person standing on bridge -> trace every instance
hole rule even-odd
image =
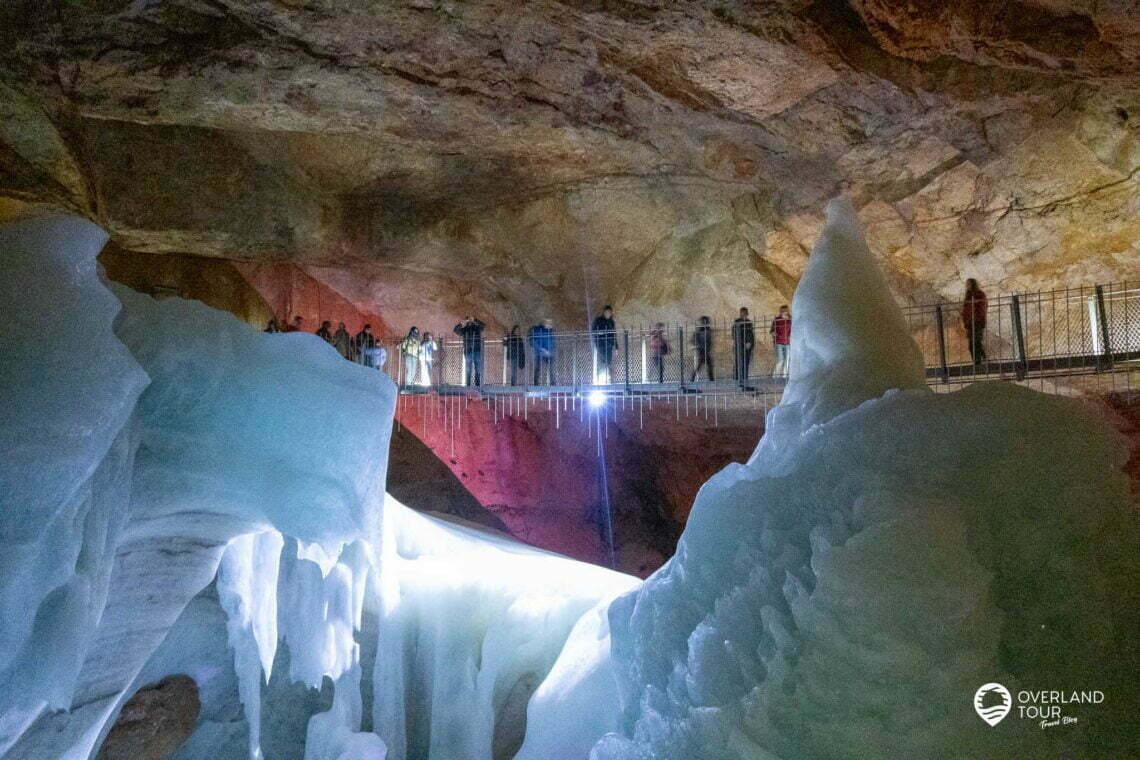
[[[419,354],[419,367],[420,373],[419,380],[419,384],[423,386],[430,386],[432,383],[432,370],[435,356],[438,350],[439,346],[432,333],[425,331],[422,336],[420,343]]]
[[[471,316],[466,316],[464,320],[455,326],[452,331],[461,337],[464,356],[464,368],[465,386],[481,386],[481,379],[483,348],[483,331],[486,325],[481,321]]]
[[[351,345],[352,341],[344,322],[339,322],[337,330],[332,337],[332,344],[339,354],[346,359],[352,359],[352,354]]]
[[[788,305],[782,305],[777,316],[773,320],[770,327],[770,333],[773,343],[775,358],[775,362],[772,373],[773,376],[784,376],[788,374],[789,364],[790,341],[792,326],[792,319]]]
[[[664,383],[664,365],[665,357],[670,351],[670,347],[665,335],[665,325],[658,321],[650,333],[648,340],[648,348],[653,367],[656,371],[658,384]]]
[[[418,328],[413,325],[404,339],[400,342],[398,347],[402,357],[404,372],[403,385],[408,386],[415,384],[419,363],[420,347],[421,343]]]
[[[741,307],[738,318],[733,322],[732,331],[734,354],[734,375],[742,388],[747,386],[750,364],[755,341],[754,325],[750,318],[747,307]]]
[[[601,313],[593,322],[591,331],[597,358],[597,373],[596,382],[603,384],[611,383],[611,369],[613,352],[616,345],[616,326],[611,305],[606,305]]]
[[[355,356],[360,358],[365,366],[373,368],[380,368],[384,362],[380,354],[383,349],[379,349],[376,336],[371,332],[371,324],[365,324],[360,332],[353,337],[353,346]]]
[[[697,359],[697,364],[692,374],[690,382],[694,382],[702,367],[706,369],[709,382],[714,380],[714,373],[712,352],[713,346],[713,336],[710,316],[701,316],[698,326],[692,337],[692,341]]]
[[[528,338],[531,348],[534,365],[533,376],[533,385],[539,385],[544,369],[547,379],[547,385],[555,385],[554,361],[555,351],[555,339],[552,319],[547,318],[541,323],[530,327]]]
[[[966,282],[966,289],[963,301],[961,316],[966,334],[970,352],[975,368],[979,368],[985,359],[984,340],[988,304],[986,294],[979,287],[976,279],[970,277]]]
[[[510,333],[503,338],[502,342],[505,349],[507,364],[510,371],[510,385],[515,387],[518,383],[518,372],[525,367],[525,344],[520,333],[520,326],[516,324],[511,329]]]
[[[331,322],[327,320],[322,322],[320,327],[315,334],[327,343],[332,343]]]

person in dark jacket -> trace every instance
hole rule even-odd
[[[332,337],[332,345],[345,359],[353,359],[352,339],[347,330],[344,322],[339,322],[337,330]]]
[[[326,320],[322,322],[320,327],[315,334],[327,343],[332,343],[331,322]]]
[[[464,320],[455,326],[452,331],[461,337],[464,356],[464,368],[465,384],[469,386],[473,385],[477,387],[481,385],[481,379],[483,348],[483,331],[486,324],[468,315]]]
[[[648,338],[647,345],[653,366],[656,371],[658,383],[664,383],[664,369],[665,357],[670,351],[670,347],[665,335],[665,325],[659,321],[650,333]]]
[[[291,333],[292,332],[300,332],[304,329],[303,325],[304,321],[303,316],[297,315],[291,324],[286,328],[285,332]]]
[[[778,316],[773,319],[770,328],[770,333],[773,343],[775,358],[775,362],[772,373],[773,376],[783,376],[788,374],[789,364],[790,341],[792,325],[792,319],[788,305],[781,305]]]
[[[263,332],[268,333],[278,333],[282,332],[275,317],[269,318],[269,320]]]
[[[532,356],[534,364],[533,377],[533,385],[539,385],[544,369],[549,386],[555,384],[554,360],[555,354],[555,342],[553,324],[552,320],[546,319],[541,323],[530,328],[528,338],[532,351]]]
[[[613,351],[616,345],[616,332],[612,309],[611,305],[606,305],[601,313],[593,322],[591,331],[597,357],[598,382],[605,383],[611,382],[611,368]]]
[[[518,371],[525,367],[525,344],[520,332],[520,326],[516,324],[511,329],[510,333],[502,339],[502,343],[505,348],[506,358],[510,374],[510,385],[515,387],[518,383]]]
[[[739,317],[733,321],[732,331],[734,354],[734,374],[736,379],[742,387],[747,385],[751,360],[755,341],[754,325],[750,318],[747,307],[741,307]]]
[[[354,336],[353,341],[354,355],[360,358],[365,366],[379,369],[381,364],[378,345],[376,337],[371,331],[371,324],[365,324],[360,332]]]
[[[697,359],[697,363],[690,380],[692,383],[702,368],[706,368],[708,380],[713,382],[714,378],[713,360],[712,355],[713,337],[711,325],[711,319],[707,316],[701,316],[698,326],[692,337],[692,341]]]
[[[961,317],[966,334],[972,359],[975,367],[979,367],[985,361],[984,338],[988,305],[986,294],[979,287],[976,279],[970,277],[966,282],[966,291],[964,296]]]

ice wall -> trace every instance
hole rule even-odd
[[[1074,403],[1007,385],[979,385],[945,396],[926,390],[912,346],[849,208],[837,204],[795,298],[794,377],[748,465],[727,467],[701,489],[675,557],[646,583],[528,548],[503,537],[411,512],[383,495],[394,386],[379,373],[348,363],[311,335],[265,335],[201,305],[116,291],[125,308],[109,332],[116,308],[94,274],[98,232],[71,220],[40,221],[0,233],[17,284],[3,283],[4,394],[13,399],[0,418],[3,468],[0,729],[3,759],[90,758],[132,691],[169,673],[190,673],[203,691],[203,715],[177,760],[450,758],[700,758],[1122,756],[1131,737],[1113,726],[1048,733],[1011,723],[995,734],[967,706],[979,684],[1088,684],[1126,695],[1134,663],[1120,578],[1139,577],[1120,440]],[[44,337],[41,325],[57,315],[59,329]]]
[[[603,609],[610,600],[640,584],[636,578],[525,546],[513,540],[475,528],[415,513],[390,498],[385,511],[385,534],[379,588],[379,640],[382,653],[375,661],[373,723],[387,744],[391,760],[410,758],[510,758],[521,742],[527,699],[551,668],[572,628],[590,610]]]
[[[1070,401],[1003,384],[978,384],[953,394],[932,394],[921,382],[920,363],[848,205],[841,201],[828,207],[828,223],[795,296],[792,379],[781,405],[769,414],[765,435],[748,465],[727,467],[701,489],[674,558],[641,587],[610,604],[606,620],[581,624],[530,705],[527,739],[517,760],[573,755],[598,760],[899,757],[1116,756],[1132,741],[1118,716],[1064,733],[1043,731],[1030,721],[1010,722],[997,733],[974,715],[969,702],[980,684],[1103,684],[1126,700],[1131,690],[1119,665],[1129,661],[1128,604],[1115,578],[1135,576],[1136,525],[1130,518],[1122,441],[1099,419]]]
[[[310,335],[266,335],[201,304],[176,299],[158,300],[100,282],[93,263],[104,234],[84,221],[49,219],[5,229],[0,240],[12,278],[4,281],[4,393],[19,404],[3,408],[4,494],[0,657],[5,669],[0,714],[4,759],[91,758],[126,700],[141,686],[175,673],[191,674],[201,689],[202,711],[196,732],[177,754],[179,760],[235,760],[242,758],[358,760],[509,756],[521,741],[527,698],[551,667],[576,620],[638,583],[635,579],[522,546],[507,538],[413,513],[383,493],[395,388],[384,375],[343,361],[328,345]]]
[[[85,221],[61,217],[32,220],[0,229],[3,259],[0,381],[6,401],[0,419],[2,506],[0,616],[0,752],[7,758],[88,757],[175,622],[224,561],[218,585],[246,710],[256,711],[277,643],[278,569],[286,536],[308,556],[331,555],[334,576],[339,556],[357,557],[354,541],[379,534],[394,387],[384,375],[342,361],[328,345],[309,335],[265,336],[221,312],[181,299],[156,301],[123,288],[111,294],[97,276],[95,257],[106,235]],[[326,603],[343,597],[344,582],[324,582],[320,626],[348,616],[335,637],[325,636],[308,660],[335,678],[347,667],[354,617]],[[256,755],[256,719],[249,746]]]
[[[25,221],[0,227],[0,415],[0,677],[0,755],[43,710],[68,707],[94,627],[98,625],[110,577],[114,549],[126,518],[136,433],[133,410],[147,378],[129,352],[113,335],[110,324],[119,308],[118,301],[97,282],[94,257],[107,238],[103,231],[82,219],[55,217]]]

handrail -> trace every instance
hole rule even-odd
[[[552,356],[535,366],[537,354],[524,329],[519,336],[524,341],[520,367],[518,351],[508,349],[504,336],[485,333],[477,352],[465,351],[464,340],[442,330],[433,357],[405,357],[399,350],[400,339],[378,341],[388,352],[383,369],[407,391],[460,388],[472,385],[477,371],[482,389],[543,389],[578,393],[594,388],[631,393],[658,389],[679,392],[736,388],[747,391],[772,390],[782,386],[769,326],[773,317],[752,319],[754,342],[750,347],[741,343],[729,319],[716,320],[694,342],[695,325],[667,324],[662,332],[668,350],[661,355],[652,327],[618,325],[612,343],[599,344],[592,330],[554,332]],[[990,296],[984,321],[963,325],[963,301],[944,301],[901,308],[911,335],[920,348],[927,374],[937,382],[988,377],[1018,379],[1029,373],[1059,374],[1109,370],[1116,363],[1140,360],[1140,283],[1123,282]]]

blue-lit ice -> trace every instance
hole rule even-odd
[[[781,404],[769,413],[763,438],[747,465],[731,465],[703,485],[674,557],[639,588],[610,604],[604,620],[585,618],[530,703],[527,740],[517,760],[587,756],[593,760],[1050,757],[1093,756],[1090,733],[1042,731],[1034,721],[1007,720],[997,732],[977,718],[970,703],[983,683],[999,680],[1009,688],[1099,684],[1127,701],[1131,613],[1118,579],[1137,576],[1135,523],[1130,513],[1123,441],[1094,414],[1067,400],[1004,384],[978,384],[952,394],[934,394],[923,383],[921,361],[847,201],[829,204],[828,221],[795,294],[791,380]],[[1098,756],[1121,755],[1130,733],[1105,715]]]
[[[970,701],[978,685],[1128,689],[1128,638],[1119,578],[1137,575],[1122,442],[1099,420],[1072,402],[1007,385],[977,385],[953,394],[934,394],[925,387],[918,356],[847,203],[836,202],[796,294],[791,381],[750,461],[724,469],[701,489],[675,557],[646,582],[519,545],[508,538],[411,511],[383,493],[396,388],[383,374],[348,363],[312,335],[265,335],[199,303],[154,299],[99,282],[93,261],[103,233],[78,219],[42,219],[0,229],[0,337],[3,341],[0,473],[0,757],[90,759],[131,693],[170,674],[186,673],[198,683],[202,705],[196,730],[173,760],[340,760],[759,759],[1090,755],[1088,732],[1052,733],[1009,719],[995,731],[975,717]],[[1112,729],[1099,733],[1099,749],[1115,749]]]

